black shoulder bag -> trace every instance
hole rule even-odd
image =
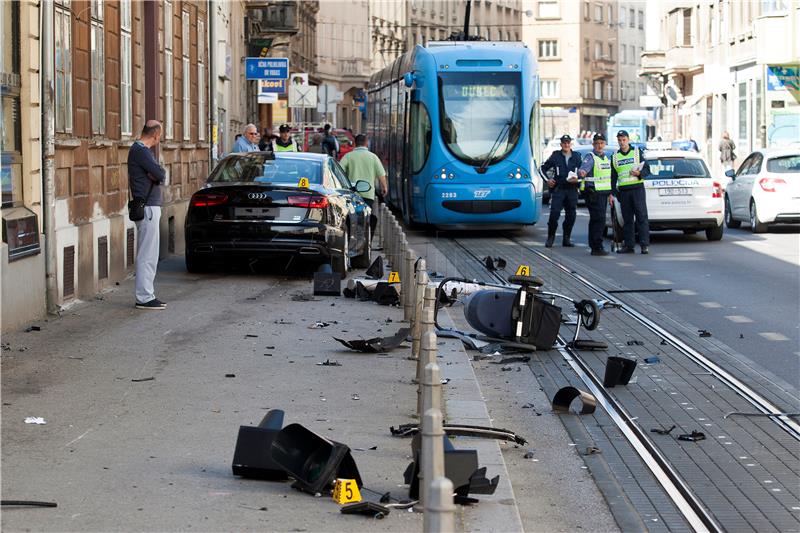
[[[129,219],[134,222],[143,220],[145,216],[145,207],[154,186],[154,182],[150,179],[150,186],[146,198],[141,198],[133,197],[133,192],[129,182],[129,192],[133,198],[128,203]]]

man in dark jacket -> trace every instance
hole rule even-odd
[[[331,124],[325,124],[323,131],[323,138],[321,144],[323,151],[330,156],[338,159],[339,146],[338,141],[331,131]]]
[[[570,239],[572,229],[576,219],[576,211],[578,196],[578,185],[577,170],[581,163],[580,156],[571,150],[571,137],[565,134],[560,138],[561,150],[552,153],[546,162],[541,166],[543,173],[554,169],[554,175],[546,182],[551,191],[550,213],[548,223],[548,235],[545,246],[549,248],[553,246],[562,207],[566,213],[563,225],[562,245],[569,248],[574,246]]]
[[[154,120],[148,120],[145,125],[140,137],[130,148],[127,161],[129,185],[133,198],[145,198],[145,215],[143,219],[136,222],[138,244],[135,265],[135,308],[147,310],[164,310],[167,304],[154,297],[154,283],[159,255],[159,239],[162,198],[161,186],[166,180],[165,170],[157,162],[151,149],[160,142],[162,127],[160,123]]]

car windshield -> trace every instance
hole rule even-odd
[[[800,155],[790,155],[788,156],[777,157],[768,159],[767,166],[768,172],[775,173],[796,173],[800,174]]]
[[[491,163],[501,160],[515,147],[519,139],[521,126],[520,74],[513,72],[457,73],[440,73],[439,82],[440,109],[440,126],[443,139],[450,151],[459,159],[471,165],[481,165],[491,155]]]
[[[221,161],[209,178],[208,183],[240,183],[245,182],[271,184],[286,184],[297,185],[301,178],[307,178],[310,184],[322,184],[321,162],[317,161],[297,158],[287,158],[279,157],[273,160],[265,153],[245,156],[230,156]]]
[[[710,178],[710,174],[704,162],[700,159],[668,158],[659,158],[657,159],[648,159],[650,174],[646,179],[682,178],[689,177]]]

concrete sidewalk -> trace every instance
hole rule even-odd
[[[384,521],[339,514],[339,506],[327,496],[318,498],[292,490],[288,484],[234,478],[230,467],[239,425],[256,425],[269,408],[285,409],[287,423],[299,422],[322,435],[349,445],[368,489],[404,499],[403,473],[410,460],[410,440],[390,437],[389,426],[412,421],[416,407],[415,366],[407,346],[387,354],[357,354],[339,345],[332,337],[359,338],[393,335],[401,325],[402,310],[338,297],[315,297],[313,301],[292,301],[292,296],[312,294],[310,279],[239,273],[187,275],[181,258],[173,256],[160,263],[156,286],[158,296],[169,303],[166,312],[134,310],[131,279],[105,293],[101,300],[78,304],[58,318],[39,323],[42,330],[5,335],[2,356],[2,499],[57,501],[58,508],[4,508],[2,515],[3,531],[199,531],[268,530],[291,531],[421,531],[422,514],[394,510]],[[513,495],[508,491],[502,504],[459,507],[458,525],[469,530],[521,530]],[[507,484],[508,477],[500,455],[492,457],[481,451],[480,462]],[[465,353],[456,344],[447,362],[469,368]],[[47,425],[25,424],[28,416],[43,417]],[[317,366],[328,358],[338,360],[342,366]],[[462,384],[475,383],[470,367]],[[479,394],[479,386],[463,387],[470,394]],[[320,320],[331,324],[325,328],[311,329]],[[481,397],[460,397],[481,404]],[[364,497],[378,499],[367,490]]]

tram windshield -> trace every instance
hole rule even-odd
[[[516,72],[451,72],[439,74],[440,126],[443,139],[449,150],[459,159],[470,165],[483,165],[498,162],[511,152],[519,140],[521,128],[521,89],[520,74]]]

